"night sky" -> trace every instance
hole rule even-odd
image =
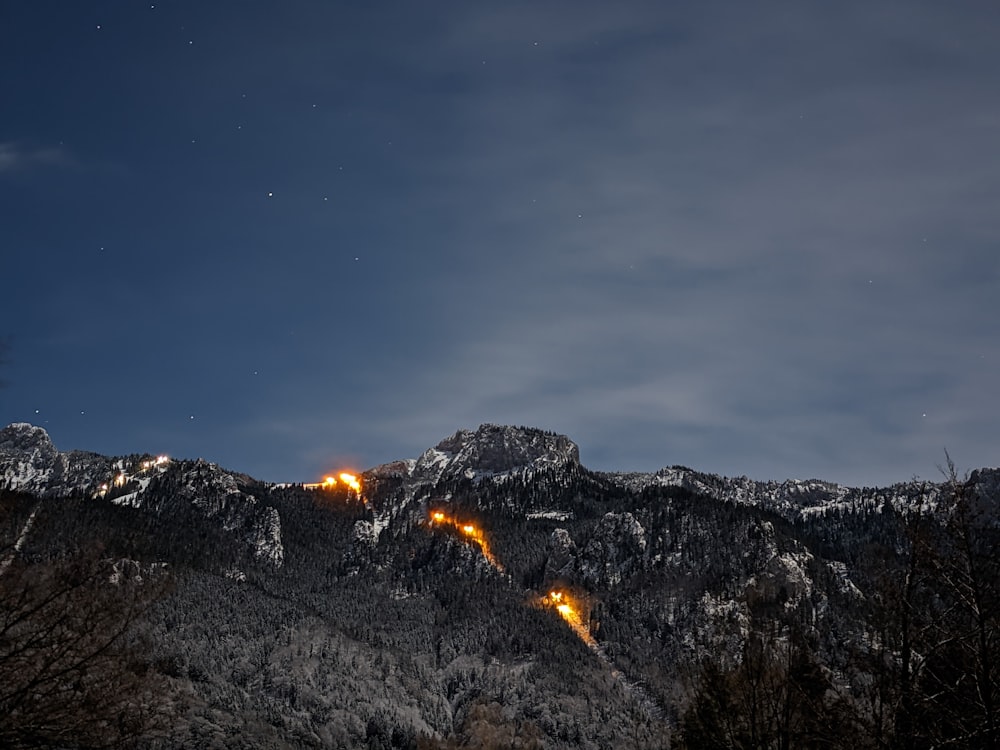
[[[418,454],[455,430],[490,422],[536,426],[567,434],[580,445],[583,463],[593,469],[650,470],[673,464],[761,479],[818,477],[860,486],[937,477],[946,448],[961,469],[1000,464],[1000,11],[995,2],[547,2],[349,2],[0,0],[0,333],[6,340],[0,422],[29,421],[46,428],[59,448],[206,458],[269,481],[309,481],[340,463],[359,468]]]

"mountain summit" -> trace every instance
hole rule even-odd
[[[423,453],[415,464],[414,474],[442,478],[463,476],[469,479],[551,468],[579,466],[579,451],[577,445],[566,436],[534,428],[483,424],[476,431],[460,430]]]
[[[110,474],[112,470],[110,459],[94,453],[79,451],[61,452],[55,447],[48,434],[43,428],[26,423],[13,423],[0,430],[0,488],[29,492],[40,495],[64,495],[76,493],[88,493],[101,477]]]

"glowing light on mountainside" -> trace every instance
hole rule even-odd
[[[579,611],[582,603],[578,602],[566,592],[559,590],[552,590],[541,601],[544,606],[553,607],[572,630],[585,644],[594,649],[598,648],[597,642],[591,635]]]
[[[347,472],[341,472],[338,476],[340,480],[355,492],[360,495],[361,491],[361,484],[357,476]]]
[[[102,483],[94,493],[94,497],[106,497],[112,487],[117,488],[122,488],[128,483],[136,480],[138,475],[164,466],[171,460],[168,456],[163,455],[140,462],[136,465],[126,465],[125,460],[117,463],[118,472],[107,481]],[[140,480],[148,483],[149,480]]]
[[[310,490],[331,490],[341,483],[361,497],[362,487],[360,479],[354,474],[344,471],[342,471],[335,476],[331,475],[325,476],[322,482],[307,483],[303,483],[303,488]]]
[[[497,558],[491,552],[489,543],[482,529],[472,524],[461,521],[448,515],[442,511],[433,511],[430,516],[430,526],[447,526],[452,528],[479,548],[484,557],[493,567],[502,572],[504,568]]]

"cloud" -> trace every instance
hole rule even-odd
[[[33,148],[17,142],[1,142],[0,147],[0,174],[29,170],[36,167],[55,166],[68,163],[68,157],[62,148]]]
[[[567,433],[581,444],[585,460],[600,468],[652,468],[672,462],[765,478],[810,475],[873,484],[931,472],[945,444],[978,463],[996,463],[982,446],[994,445],[988,418],[1000,410],[982,355],[996,339],[997,225],[994,208],[1000,196],[993,142],[1000,111],[992,95],[1000,58],[978,13],[928,4],[775,4],[765,12],[725,4],[595,3],[459,5],[426,44],[400,50],[442,114],[441,150],[400,156],[416,187],[405,205],[420,250],[411,266],[421,291],[421,318],[396,298],[386,305],[411,334],[413,360],[383,355],[352,403],[341,402],[336,423],[384,460],[415,454],[456,429],[490,421],[538,425]]]
[[[331,44],[329,23],[265,35],[228,56],[197,98],[209,113],[230,80],[257,81],[249,100],[280,114],[327,91],[316,113],[332,112],[314,141],[296,117],[283,115],[297,134],[264,151],[285,165],[301,196],[330,190],[328,171],[344,180],[336,218],[274,221],[274,244],[288,250],[234,258],[217,248],[237,245],[174,219],[173,197],[163,203],[166,223],[143,240],[173,248],[175,262],[119,293],[153,300],[182,281],[184,311],[156,308],[185,322],[184,353],[164,360],[220,362],[215,340],[244,331],[246,359],[286,365],[273,391],[232,389],[229,439],[270,474],[297,461],[295,475],[311,478],[336,448],[375,462],[414,455],[456,429],[489,421],[536,425],[564,432],[580,443],[584,461],[595,468],[653,469],[676,461],[706,470],[779,478],[798,474],[874,484],[932,472],[944,446],[968,464],[995,463],[997,306],[1000,176],[994,141],[998,126],[996,10],[986,4],[782,2],[763,4],[513,0],[502,4],[451,3],[447,12],[414,6],[348,14]],[[0,175],[66,162],[65,151],[0,143]],[[216,186],[220,200],[203,202],[213,225],[223,226],[224,195],[244,192],[243,164],[234,190]],[[226,305],[220,330],[209,336],[196,318]],[[263,226],[242,204],[226,218],[242,229]],[[349,337],[351,356],[327,353],[333,332]],[[336,296],[309,288],[323,277],[346,280]],[[254,296],[254,305],[220,296],[220,286]],[[183,262],[184,246],[204,246],[195,264]],[[190,339],[205,334],[204,350],[192,358]],[[261,95],[282,90],[281,106]]]

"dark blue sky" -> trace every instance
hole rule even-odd
[[[9,339],[0,420],[44,425],[60,448],[202,456],[266,480],[310,480],[343,460],[361,468],[417,454],[456,429],[491,422],[534,425],[570,435],[590,468],[650,470],[674,463],[759,479],[816,476],[858,485],[936,476],[946,448],[962,468],[1000,464],[1000,11],[994,3],[884,2],[342,2],[5,0],[0,6],[0,334]]]

